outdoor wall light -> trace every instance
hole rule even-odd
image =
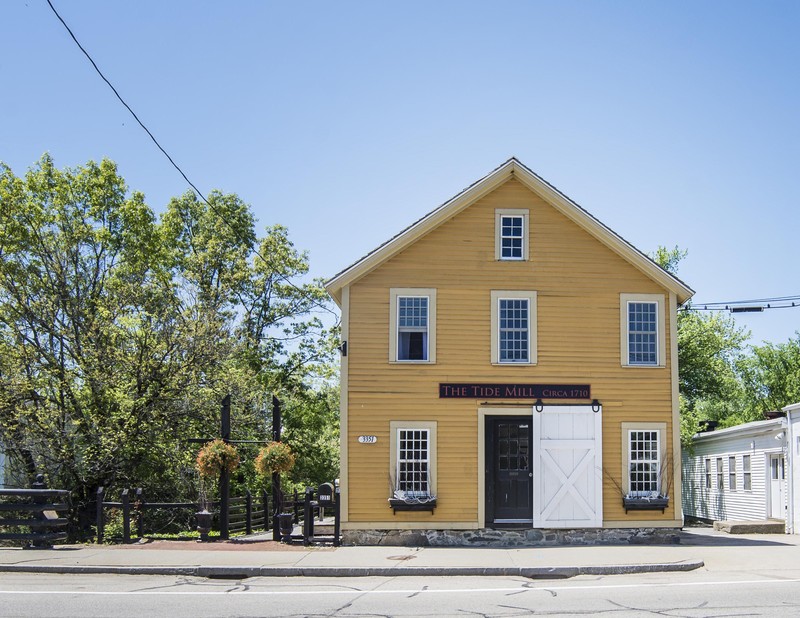
[[[535,408],[536,412],[541,413],[543,410],[543,403],[540,397],[539,399],[537,399],[534,405],[534,410]]]
[[[591,404],[592,410],[594,413],[598,413],[601,409],[601,405],[598,399],[593,399]]]

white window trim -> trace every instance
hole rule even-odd
[[[529,209],[495,209],[495,258],[499,261],[506,261],[517,262],[529,260],[529,238],[530,234],[529,219]],[[502,227],[501,222],[503,216],[519,216],[523,217],[523,229],[522,258],[512,258],[502,257]]]
[[[429,434],[428,452],[429,462],[429,481],[430,497],[437,496],[437,421],[390,421],[390,450],[389,473],[392,484],[390,492],[394,492],[397,479],[399,430],[428,430]]]
[[[434,364],[436,360],[436,288],[390,288],[389,337],[389,362],[399,364]],[[398,321],[399,297],[428,297],[428,349],[427,360],[398,360]]]
[[[752,462],[753,460],[751,454],[746,454],[742,456],[742,491],[752,492]],[[749,465],[745,469],[745,461]],[[749,487],[745,486],[749,484]]]
[[[491,290],[491,361],[492,365],[511,366],[525,366],[536,365],[538,361],[537,340],[537,291],[509,291]],[[528,362],[500,362],[499,303],[501,299],[527,299],[529,303],[528,346]]]
[[[661,368],[666,367],[665,315],[665,296],[658,294],[637,294],[621,293],[620,298],[620,343],[621,365],[625,367],[648,368]],[[628,306],[629,302],[639,302],[656,303],[657,307],[656,341],[657,349],[657,364],[629,363],[629,342],[628,331],[629,327],[628,316]]]
[[[660,422],[625,422],[621,423],[622,445],[622,490],[625,497],[630,496],[630,431],[657,431],[659,435],[659,467],[663,470],[672,475],[675,471],[671,469],[667,470],[669,464],[667,446],[666,423]],[[672,486],[669,490],[670,494],[676,491],[680,492],[680,486],[676,488],[675,479],[672,479]],[[658,491],[662,492],[668,488],[660,486]],[[660,483],[664,481],[659,479]]]

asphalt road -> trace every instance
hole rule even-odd
[[[724,573],[701,572],[594,577],[586,576],[560,580],[528,580],[521,578],[328,578],[255,578],[226,581],[190,577],[81,575],[4,574],[0,582],[0,617],[42,616],[121,617],[167,616],[171,618],[215,616],[408,617],[485,616],[612,616],[616,618],[657,615],[671,617],[800,616],[800,577],[795,573],[756,573],[743,571]]]

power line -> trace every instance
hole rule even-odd
[[[46,0],[49,6],[58,19],[62,24],[78,47],[90,62],[97,73],[113,92],[117,98],[130,113],[136,121],[147,134],[160,151],[163,153],[172,165],[181,175],[184,179],[208,206],[214,209],[203,194],[187,176],[165,149],[161,145],[152,133],[122,97],[113,85],[102,72],[91,56],[81,44],[67,24],[57,11],[50,0]]]
[[[50,0],[46,0],[51,10],[62,24],[74,42],[89,61],[96,72],[109,87],[117,98],[129,112],[171,164],[214,214],[218,216],[240,242],[244,242],[250,250],[266,264],[272,265],[260,252],[251,240],[242,236],[226,217],[214,206],[188,177],[181,168],[158,141],[153,134],[132,109],[101,70],[88,52],[82,45],[68,25],[58,12]],[[298,292],[304,291],[285,276],[279,276],[283,281]],[[328,307],[318,302],[312,303],[327,312],[332,313]]]
[[[793,295],[791,296],[775,297],[728,301],[701,303],[692,303],[680,309],[684,311],[727,311],[731,313],[743,313],[762,312],[769,309],[782,309],[800,307],[800,295]]]

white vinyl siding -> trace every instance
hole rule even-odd
[[[701,439],[695,438],[691,457],[684,451],[683,468],[682,501],[684,514],[689,517],[696,517],[707,520],[737,520],[742,521],[767,519],[769,464],[769,454],[781,453],[781,447],[774,437],[780,430],[780,424],[774,424],[772,432],[742,433],[726,436],[713,436],[714,432],[699,435]],[[722,478],[727,476],[729,480],[728,486],[719,486],[717,463],[718,458],[723,463]],[[711,487],[706,486],[710,479]],[[741,475],[741,479],[734,479]]]

